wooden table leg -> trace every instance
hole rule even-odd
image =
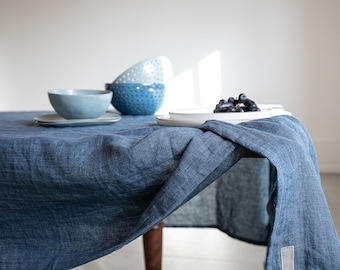
[[[145,261],[145,269],[148,270],[161,270],[162,266],[162,234],[164,225],[165,224],[161,223],[159,225],[153,228],[145,234],[143,236],[144,255]]]

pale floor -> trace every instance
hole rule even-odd
[[[257,270],[264,269],[263,265],[266,254],[266,248],[262,246],[251,245],[231,238],[225,234],[216,229],[200,229],[178,228],[165,228],[163,234],[163,270],[185,270],[189,269],[210,270],[224,270],[228,269],[233,270]],[[144,266],[142,239],[138,239],[121,249],[107,256],[74,269],[75,270],[143,270]],[[322,183],[338,234],[340,230],[340,175],[322,175]]]

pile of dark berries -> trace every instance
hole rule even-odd
[[[241,93],[238,98],[239,99],[232,98],[234,97],[229,97],[228,100],[222,99],[219,102],[216,106],[214,110],[214,113],[238,112],[251,112],[260,111],[260,110],[257,105],[253,100],[247,98],[247,96],[243,93]]]

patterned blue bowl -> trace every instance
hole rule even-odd
[[[159,109],[162,104],[164,98],[165,90],[165,85],[160,83],[149,84],[133,83],[114,83],[106,85],[107,90],[112,91],[112,99],[111,104],[121,113],[127,115],[152,115]]]

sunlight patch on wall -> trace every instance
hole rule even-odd
[[[191,69],[186,70],[173,78],[171,85],[168,85],[165,97],[165,102],[157,114],[169,113],[169,111],[179,109],[186,109],[196,107],[214,107],[221,98],[222,93],[221,78],[221,55],[220,51],[214,51],[193,65]]]
[[[160,109],[158,113],[167,113],[172,110],[180,109],[191,108],[195,106],[194,101],[194,86],[193,82],[194,82],[193,78],[194,78],[192,70],[188,69],[177,76],[173,80],[171,84],[167,88],[165,96],[165,101],[163,105]]]
[[[220,98],[222,93],[221,80],[221,55],[219,51],[215,51],[200,61],[198,65],[198,75],[199,85],[200,105],[207,106],[213,106],[217,103]]]

